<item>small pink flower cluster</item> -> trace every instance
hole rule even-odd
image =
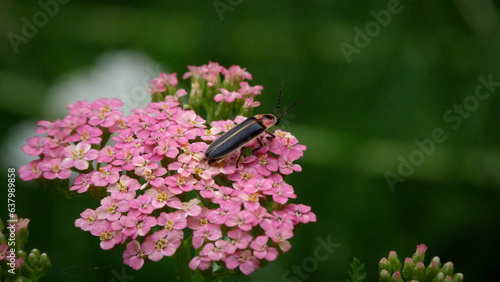
[[[85,100],[68,106],[69,114],[64,119],[51,122],[42,120],[38,123],[39,127],[34,131],[38,134],[47,134],[45,137],[36,136],[27,140],[27,144],[22,146],[22,150],[28,155],[41,157],[18,169],[21,179],[26,181],[42,177],[46,179],[67,179],[72,175],[71,167],[83,171],[89,169],[89,161],[103,162],[106,157],[101,152],[91,148],[101,143],[104,128],[108,132],[116,132],[126,127],[125,122],[119,109],[123,104],[119,99],[100,99],[91,104]],[[86,191],[89,185],[70,190]],[[78,183],[82,179],[81,175],[74,183]]]
[[[273,261],[282,252],[290,250],[290,239],[297,224],[317,221],[310,207],[300,204],[289,204],[287,200],[296,198],[293,187],[285,182],[283,176],[302,169],[295,161],[301,157],[306,147],[288,132],[277,130],[274,138],[262,138],[264,144],[262,148],[256,140],[248,144],[248,148],[261,148],[250,154],[238,151],[215,165],[210,165],[204,155],[209,143],[246,118],[238,115],[234,120],[213,121],[210,129],[206,129],[205,121],[192,110],[183,110],[180,106],[180,95],[166,96],[165,101],[152,103],[144,109],[134,110],[132,115],[126,117],[117,109],[123,104],[117,99],[100,99],[93,103],[79,102],[68,107],[69,116],[54,122],[41,121],[36,132],[48,136],[31,138],[23,148],[24,153],[41,158],[19,169],[22,180],[69,178],[72,170],[80,173],[74,180],[70,190],[82,193],[98,189],[106,189],[107,195],[100,201],[101,207],[85,210],[75,222],[76,226],[100,238],[102,250],[126,243],[123,262],[136,270],[141,268],[146,260],[157,261],[166,256],[172,256],[180,246],[186,232],[192,233],[190,240],[197,251],[189,266],[193,269],[208,270],[213,262],[222,263],[229,269],[238,268],[247,275],[259,267],[259,260]],[[249,99],[247,94],[260,95],[261,86],[251,87],[241,80],[252,76],[236,65],[227,70],[214,62],[207,66],[191,67],[184,77],[196,76],[201,77],[214,86],[221,72],[226,79],[242,86],[234,99]],[[152,82],[151,91],[159,93],[177,85],[176,77],[163,74]],[[113,146],[103,144],[112,132]]]
[[[11,251],[9,248],[8,244],[4,243],[0,244],[0,265],[5,269],[9,269],[11,268],[6,266],[9,265],[7,264],[14,265],[14,269],[16,269],[20,267],[24,261],[24,259],[19,257],[18,257],[16,253]]]
[[[223,101],[229,103],[239,100],[243,101],[243,105],[244,109],[251,109],[260,105],[259,101],[254,101],[254,97],[261,94],[263,87],[258,85],[251,87],[244,79],[253,80],[252,75],[245,70],[247,69],[234,65],[227,69],[217,63],[211,62],[207,65],[197,66],[188,66],[189,72],[187,72],[183,75],[183,79],[191,78],[194,81],[201,79],[205,80],[208,87],[224,86],[217,89],[221,92],[215,95],[214,99],[217,103]],[[239,86],[238,91],[231,91],[225,88],[234,88],[230,86]],[[220,76],[224,75],[224,83],[220,84]]]
[[[212,88],[220,79],[220,74],[224,75],[224,79],[230,83],[236,84],[245,79],[252,80],[253,78],[250,73],[246,72],[246,68],[241,68],[240,66],[234,65],[227,69],[217,63],[210,61],[208,65],[196,66],[188,66],[189,71],[184,74],[182,78],[185,79],[192,77],[197,78],[199,77],[207,81],[207,85]]]
[[[3,230],[0,230],[2,232],[2,237],[6,239],[5,243],[0,243],[0,265],[1,269],[16,269],[20,268],[24,261],[24,258],[18,256],[16,251],[20,250],[13,243],[21,243],[15,240],[20,240],[25,238],[19,238],[19,228],[27,229],[30,221],[29,219],[18,219],[16,214],[15,217],[10,219],[17,220],[17,222],[9,222],[6,227],[7,227],[6,233],[5,235]],[[0,273],[0,281],[3,274],[4,273]],[[7,242],[7,237],[9,239]]]

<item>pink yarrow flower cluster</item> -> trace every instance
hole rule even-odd
[[[110,133],[119,131],[123,125],[122,112],[118,110],[123,104],[119,99],[99,99],[93,103],[79,102],[68,106],[69,114],[63,119],[52,122],[43,120],[38,123],[39,127],[34,131],[38,134],[46,136],[36,136],[27,140],[27,144],[22,147],[23,152],[31,156],[40,157],[19,169],[20,178],[25,181],[41,178],[50,179],[68,179],[72,174],[72,168],[83,171],[89,169],[90,162],[99,159],[99,153],[97,149],[102,140],[103,129]],[[85,192],[87,187],[79,187],[78,192]]]
[[[205,120],[191,110],[184,110],[178,97],[167,95],[164,101],[151,103],[144,109],[137,109],[127,118],[119,111],[120,101],[101,99],[93,103],[81,102],[69,106],[70,114],[62,120],[54,122],[41,122],[37,132],[48,136],[31,138],[23,148],[26,153],[40,158],[21,168],[20,173],[23,180],[42,178],[70,178],[71,170],[79,172],[70,189],[82,193],[104,188],[106,193],[96,209],[85,209],[74,225],[100,238],[100,248],[107,250],[119,245],[127,245],[123,255],[124,263],[137,270],[147,261],[159,261],[164,257],[172,256],[191,233],[191,246],[198,251],[188,266],[193,270],[208,270],[214,262],[228,269],[238,269],[247,276],[259,267],[262,260],[273,261],[282,253],[291,250],[289,239],[293,237],[296,224],[317,221],[309,206],[288,202],[297,197],[292,186],[285,181],[283,177],[302,169],[296,162],[306,148],[289,132],[276,130],[273,138],[262,138],[263,147],[255,140],[245,146],[259,150],[243,155],[239,150],[216,164],[209,164],[204,153],[210,143],[232,127],[246,119],[242,115],[231,120],[213,121],[208,129]],[[199,67],[190,66],[183,78],[194,76],[203,77],[207,84],[216,83],[221,73],[227,80],[236,81],[243,90],[233,97],[240,100],[260,94],[261,86],[250,87],[243,79],[251,79],[251,75],[243,69],[233,66],[227,70],[215,63]],[[163,74],[152,82],[155,93],[166,91],[161,85],[175,86],[178,81],[171,76]],[[112,132],[113,145],[100,144]]]

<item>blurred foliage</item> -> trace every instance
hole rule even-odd
[[[366,277],[366,273],[364,270],[365,265],[358,260],[359,259],[354,258],[352,263],[349,266],[348,277],[347,282],[359,282],[363,281]]]
[[[102,54],[113,51],[130,50],[145,53],[162,66],[161,71],[184,73],[187,65],[199,65],[212,61],[228,66],[238,63],[254,76],[254,83],[265,87],[257,113],[273,112],[281,80],[285,82],[283,101],[285,106],[299,100],[305,100],[288,118],[284,128],[309,147],[302,160],[303,172],[289,179],[302,202],[312,207],[319,220],[303,229],[292,239],[293,249],[279,260],[255,272],[249,279],[259,281],[281,280],[283,274],[305,280],[345,281],[349,264],[355,256],[365,263],[369,281],[376,280],[377,262],[390,248],[409,254],[417,243],[424,243],[446,261],[451,260],[466,277],[475,281],[484,281],[496,274],[495,261],[482,259],[493,257],[500,249],[497,233],[500,222],[500,132],[499,89],[494,88],[489,97],[480,101],[456,129],[451,128],[456,123],[444,121],[443,115],[475,92],[480,76],[500,82],[500,45],[499,2],[489,0],[417,1],[401,0],[402,12],[391,15],[391,19],[348,64],[339,45],[343,42],[354,44],[355,26],[363,30],[374,19],[372,13],[387,9],[390,0],[253,2],[249,1],[110,1],[74,1],[59,5],[59,9],[16,53],[8,38],[9,33],[22,34],[23,24],[43,9],[36,1],[6,1],[0,2],[0,118],[3,168],[18,164],[5,153],[20,150],[21,143],[11,141],[21,122],[33,123],[50,115],[43,106],[54,86],[70,74],[92,68]],[[173,261],[147,265],[138,273],[123,265],[120,251],[101,251],[97,239],[73,227],[74,220],[87,207],[95,208],[97,204],[86,198],[68,200],[39,188],[34,184],[17,181],[17,212],[31,219],[30,227],[36,235],[29,241],[51,254],[53,268],[46,277],[47,281],[107,281],[121,277],[143,281],[167,274],[173,279]],[[400,155],[406,159],[418,148],[414,141],[430,139],[435,128],[441,128],[447,137],[415,170],[391,191],[384,177],[386,171],[397,173]],[[328,238],[341,245],[326,260],[309,266],[305,259],[314,256],[315,238]],[[213,5],[220,2],[238,4],[221,14]],[[303,268],[302,276],[293,275],[293,265]],[[0,176],[5,184],[6,172]]]

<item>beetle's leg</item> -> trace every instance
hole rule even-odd
[[[257,139],[258,143],[259,142],[260,147],[256,148],[255,147],[252,151],[252,155],[257,151],[264,147],[264,145],[260,137],[258,138]]]
[[[276,136],[272,133],[266,130],[265,132],[271,136],[267,136],[266,138],[267,140],[271,140],[275,138]]]
[[[208,163],[210,165],[215,165],[219,164],[224,161],[225,161],[225,158],[220,158],[222,159],[217,159],[209,160]]]
[[[236,160],[236,168],[239,169],[241,168],[239,166],[240,164],[244,159],[243,152],[245,148],[246,147],[242,147],[240,151],[240,154]]]

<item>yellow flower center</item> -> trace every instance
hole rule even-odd
[[[95,222],[96,218],[96,216],[94,215],[90,216],[88,216],[87,219],[88,223],[91,224]]]
[[[159,240],[158,240],[155,245],[156,250],[160,250],[166,247],[168,243],[168,240],[164,238],[163,238]]]
[[[253,178],[254,176],[253,174],[249,174],[246,172],[244,172],[241,177],[241,178],[243,181],[247,181]]]
[[[101,168],[99,168],[99,170],[101,173],[101,177],[104,178],[110,175],[111,173],[109,171],[105,171]]]
[[[255,193],[251,195],[248,200],[253,203],[256,202],[258,202],[258,195],[259,194]]]
[[[106,232],[101,233],[100,239],[103,240],[109,240],[113,238],[113,234],[108,230],[104,231]]]
[[[184,212],[188,212],[190,208],[190,204],[189,202],[186,202],[182,203],[182,209]]]
[[[182,175],[181,175],[177,182],[177,186],[184,186],[186,183]]]
[[[120,182],[118,184],[118,191],[122,193],[127,193],[128,191],[128,185],[127,187],[124,183]]]
[[[107,206],[107,211],[110,213],[114,213],[116,212],[118,207],[116,203],[111,204],[108,208]]]
[[[265,155],[262,155],[260,161],[259,159],[259,163],[263,166],[266,166],[268,163],[266,159],[265,160]]]
[[[168,196],[165,192],[162,192],[156,195],[156,200],[160,202],[164,202],[168,201],[169,197]]]
[[[290,139],[291,138],[287,137],[287,143],[286,147],[289,149],[292,149],[293,147],[290,143]]]
[[[87,141],[90,137],[88,133],[82,133],[81,137],[82,141]]]
[[[172,231],[174,226],[174,221],[170,219],[166,222],[165,227],[165,229],[168,231]]]
[[[119,126],[122,130],[123,129],[125,128],[125,124],[123,123],[122,119],[117,120],[119,121]]]
[[[195,173],[198,175],[202,174],[202,173],[206,170],[200,167],[198,165],[195,169]]]

